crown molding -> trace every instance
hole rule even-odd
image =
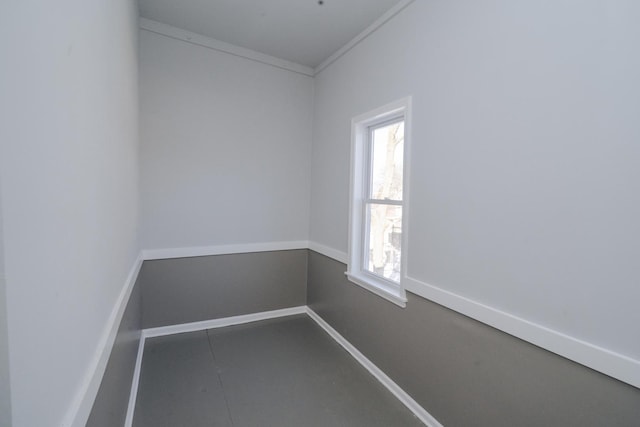
[[[139,25],[140,29],[188,43],[196,45],[253,61],[277,68],[312,77],[314,76],[314,70],[310,67],[305,66],[248,49],[217,40],[206,36],[181,29],[170,25],[144,18],[139,18]]]
[[[316,75],[333,63],[348,52],[394,17],[408,6],[416,0],[404,0],[394,6],[354,38],[338,50],[317,66],[314,70],[314,76]]]

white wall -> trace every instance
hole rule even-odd
[[[4,242],[8,312],[13,426],[17,427],[61,425],[81,389],[82,380],[92,373],[91,364],[100,351],[99,340],[138,251],[135,237],[137,221],[137,8],[133,0],[66,0],[59,2],[23,0],[4,4],[0,16],[0,33],[2,61],[0,111],[3,121],[0,132]]]
[[[638,262],[640,258],[640,103],[640,3],[634,0],[598,1],[433,1],[417,1],[316,77],[310,239],[340,251],[347,251],[350,118],[404,96],[413,95],[413,138],[408,267],[409,277],[640,361]]]
[[[312,78],[296,73],[142,30],[140,59],[142,244],[145,249],[187,247],[247,243],[306,240],[308,236],[312,90]]]

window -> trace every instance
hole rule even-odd
[[[406,256],[406,234],[403,239],[403,223],[406,229],[406,213],[407,190],[410,98],[406,98],[353,119],[352,125],[351,182],[349,253],[347,277],[353,282],[401,306],[405,307],[406,299],[402,281]]]

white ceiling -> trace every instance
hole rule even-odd
[[[318,0],[139,0],[140,16],[222,41],[310,67],[316,67],[402,0],[324,0],[322,5],[318,5]]]

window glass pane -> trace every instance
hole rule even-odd
[[[387,199],[396,200],[402,200],[403,158],[404,132],[404,121],[400,121],[391,124],[371,129],[371,157],[370,198],[381,200]]]
[[[367,204],[367,229],[365,233],[365,260],[364,265],[365,269],[372,273],[396,282],[400,281],[401,242],[402,226],[402,207],[400,206],[381,204]]]

